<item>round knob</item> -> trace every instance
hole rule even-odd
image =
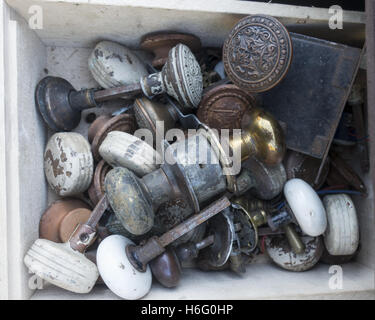
[[[49,140],[45,149],[44,156],[44,167],[45,175],[50,186],[58,195],[63,196],[74,195],[86,191],[91,183],[94,167],[92,155],[88,141],[80,134],[72,132],[66,133],[55,133]]]
[[[135,269],[128,258],[125,250],[128,245],[135,245],[132,241],[120,235],[112,235],[105,238],[100,244],[97,250],[97,265],[101,277],[110,290],[120,297],[125,299],[132,300],[141,298],[149,292],[152,282],[152,274],[148,265],[144,273]]]
[[[289,243],[287,237],[283,235],[268,237],[265,238],[266,249],[268,255],[274,263],[282,268],[290,271],[299,272],[306,271],[315,266],[321,257],[323,252],[323,240],[319,237],[302,236],[301,240],[305,248],[302,253],[294,253]]]
[[[105,178],[105,191],[111,207],[122,224],[128,231],[135,235],[141,235],[151,230],[154,224],[154,213],[151,200],[145,191],[144,186],[132,172],[125,168],[117,167],[108,172]]]
[[[118,86],[136,83],[138,82],[140,78],[148,74],[147,70],[143,62],[138,58],[136,54],[126,47],[117,43],[110,41],[101,41],[94,48],[88,60],[88,66],[91,73],[95,80],[104,88],[110,88]]]
[[[178,44],[169,51],[168,59],[161,72],[150,75],[141,79],[141,84],[144,94],[150,98],[155,95],[165,92],[177,100],[181,106],[187,108],[187,110],[197,108],[202,96],[203,86],[202,76],[200,67],[192,52],[186,45]]]
[[[234,84],[248,92],[262,92],[271,89],[281,81],[286,75],[290,65],[292,57],[292,43],[287,29],[276,19],[270,16],[262,15],[251,15],[240,20],[234,27],[228,36],[223,47],[223,59],[225,71]]]
[[[199,105],[197,116],[199,120],[211,128],[219,130],[224,129],[241,129],[241,121],[244,113],[252,109],[256,104],[254,97],[232,84],[226,84],[217,86],[205,93]]]
[[[70,104],[69,97],[70,92],[75,91],[74,87],[65,79],[58,77],[47,76],[38,83],[35,93],[35,100],[39,110],[48,127],[55,131],[69,131],[78,126],[81,118],[81,112],[72,108]]]
[[[52,203],[46,210],[42,216],[39,225],[39,238],[46,239],[57,243],[62,242],[67,242],[78,224],[84,224],[88,219],[91,212],[90,207],[84,202],[78,199],[68,198],[66,199],[58,200]]]
[[[327,226],[327,222],[326,213],[323,204],[318,195],[309,184],[300,179],[292,179],[287,182],[284,187],[284,194],[289,206],[293,213],[300,227],[304,233],[310,236],[315,237],[323,234]]]

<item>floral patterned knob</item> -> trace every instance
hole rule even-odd
[[[292,58],[292,43],[288,32],[284,26],[276,19],[270,16],[260,15],[253,15],[241,19],[235,26],[230,33],[224,44],[223,51],[223,59],[225,71],[233,83],[239,87],[249,92],[262,92],[270,89],[276,85],[283,79],[287,72]]]

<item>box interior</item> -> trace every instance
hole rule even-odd
[[[276,16],[292,31],[318,35],[331,41],[344,42],[361,47],[364,41],[364,16],[358,13],[345,12],[345,16],[350,23],[344,24],[344,29],[336,33],[329,30],[325,16],[327,10],[323,9],[319,15],[310,7],[298,13],[292,6],[273,5],[246,2],[248,7],[238,1],[228,1],[234,4],[209,9],[204,5],[200,12],[196,1],[192,1],[190,9],[173,3],[177,8],[150,8],[150,1],[141,1],[138,7],[131,6],[128,1],[108,1],[112,4],[104,5],[99,1],[58,2],[8,0],[2,6],[5,48],[4,52],[5,70],[4,85],[5,95],[6,171],[7,231],[2,236],[7,242],[8,263],[2,267],[8,277],[7,294],[9,298],[59,299],[63,298],[78,299],[85,298],[108,299],[117,298],[104,286],[97,286],[89,295],[77,295],[55,287],[51,285],[35,292],[29,288],[30,275],[23,263],[23,256],[38,235],[39,220],[45,209],[56,196],[48,189],[43,170],[43,151],[50,132],[46,128],[34,104],[34,92],[37,82],[47,74],[66,78],[77,89],[98,86],[90,74],[87,65],[87,58],[96,42],[105,39],[117,41],[135,49],[142,35],[156,30],[175,30],[197,34],[205,46],[220,46],[232,27],[242,16],[259,11]],[[155,283],[147,299],[222,299],[330,297],[337,298],[351,294],[363,297],[360,293],[373,294],[374,286],[374,255],[375,231],[372,182],[369,174],[363,177],[369,192],[368,198],[354,197],[360,224],[361,240],[361,250],[355,261],[343,266],[344,287],[340,290],[331,290],[328,285],[330,275],[328,265],[320,264],[311,270],[303,273],[294,273],[283,270],[270,263],[265,255],[261,255],[254,264],[248,266],[246,274],[241,278],[229,272],[213,272],[207,273],[191,269],[184,269],[181,285],[174,289],[166,289]],[[43,30],[33,30],[28,27],[29,9],[34,3],[43,7]],[[83,111],[80,125],[75,131],[86,134],[88,125],[85,118],[88,113],[110,113],[117,105],[104,110],[92,109]],[[361,172],[354,154],[352,163],[356,171]]]

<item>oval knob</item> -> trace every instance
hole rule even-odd
[[[95,80],[104,88],[111,88],[117,86],[130,84],[138,82],[140,78],[148,74],[147,70],[144,64],[133,51],[124,46],[112,41],[101,41],[96,45],[88,59],[88,66],[91,73]]]
[[[181,276],[181,267],[178,258],[173,250],[167,250],[162,254],[154,259],[150,262],[150,266],[152,273],[157,280],[164,286],[169,288],[177,286],[180,280]]]
[[[125,229],[135,235],[141,235],[150,231],[154,224],[154,212],[151,200],[149,197],[147,192],[144,192],[144,188],[135,175],[126,168],[117,167],[108,172],[105,179],[105,191],[110,205]]]
[[[111,131],[107,136],[102,143],[99,149],[99,153],[105,161],[113,167],[117,167],[118,166],[130,169],[136,173],[140,177],[157,169],[161,162],[161,157],[151,146],[137,137],[124,132],[116,131]]]
[[[298,178],[287,181],[284,187],[284,194],[291,210],[303,232],[310,236],[315,237],[323,234],[327,226],[327,219],[325,210],[323,204],[318,195],[308,183]]]

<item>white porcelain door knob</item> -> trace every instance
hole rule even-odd
[[[124,167],[132,171],[141,178],[144,175],[156,170],[159,166],[161,162],[161,158],[158,152],[148,144],[137,137],[124,132],[117,131],[113,131],[108,133],[108,134],[102,143],[99,149],[99,153],[104,160],[113,167]]]
[[[100,41],[95,47],[89,57],[88,64],[90,72],[96,81],[104,88],[111,88],[117,86],[126,85],[136,83],[138,83],[140,78],[148,74],[147,70],[144,64],[133,51],[122,45],[111,41]]]
[[[98,270],[95,264],[89,260],[81,253],[72,249],[68,243],[57,243],[44,239],[37,239],[24,257],[24,262],[30,271],[46,281],[64,289],[77,293],[87,293],[91,291],[99,276]]]
[[[324,206],[318,195],[309,184],[298,178],[287,181],[284,187],[284,194],[289,205],[300,227],[305,234],[314,237],[321,235],[325,232],[327,225],[327,219]]]
[[[125,249],[127,245],[135,245],[132,241],[120,235],[112,235],[105,238],[100,244],[97,250],[97,264],[100,275],[105,283],[112,292],[124,299],[132,300],[139,299],[146,295],[150,290],[152,283],[152,275],[149,265],[144,273],[135,269],[128,259]]]
[[[323,198],[323,202],[326,210],[328,222],[327,230],[324,235],[324,240],[327,251],[332,255],[350,255],[354,254],[358,247],[359,241],[359,226],[355,207],[351,198],[346,194],[336,194],[334,195],[328,195]]]
[[[52,135],[46,146],[44,154],[44,170],[46,178],[51,188],[60,196],[67,196],[81,193],[87,190],[92,180],[94,165],[90,144],[81,134],[73,132],[60,132]]]
[[[268,255],[274,263],[282,268],[290,271],[299,272],[306,271],[314,267],[318,262],[322,255],[323,251],[323,240],[319,237],[302,236],[301,240],[305,246],[304,252],[297,254],[293,251],[286,237],[282,235],[283,236],[266,237],[265,241],[266,249]]]

